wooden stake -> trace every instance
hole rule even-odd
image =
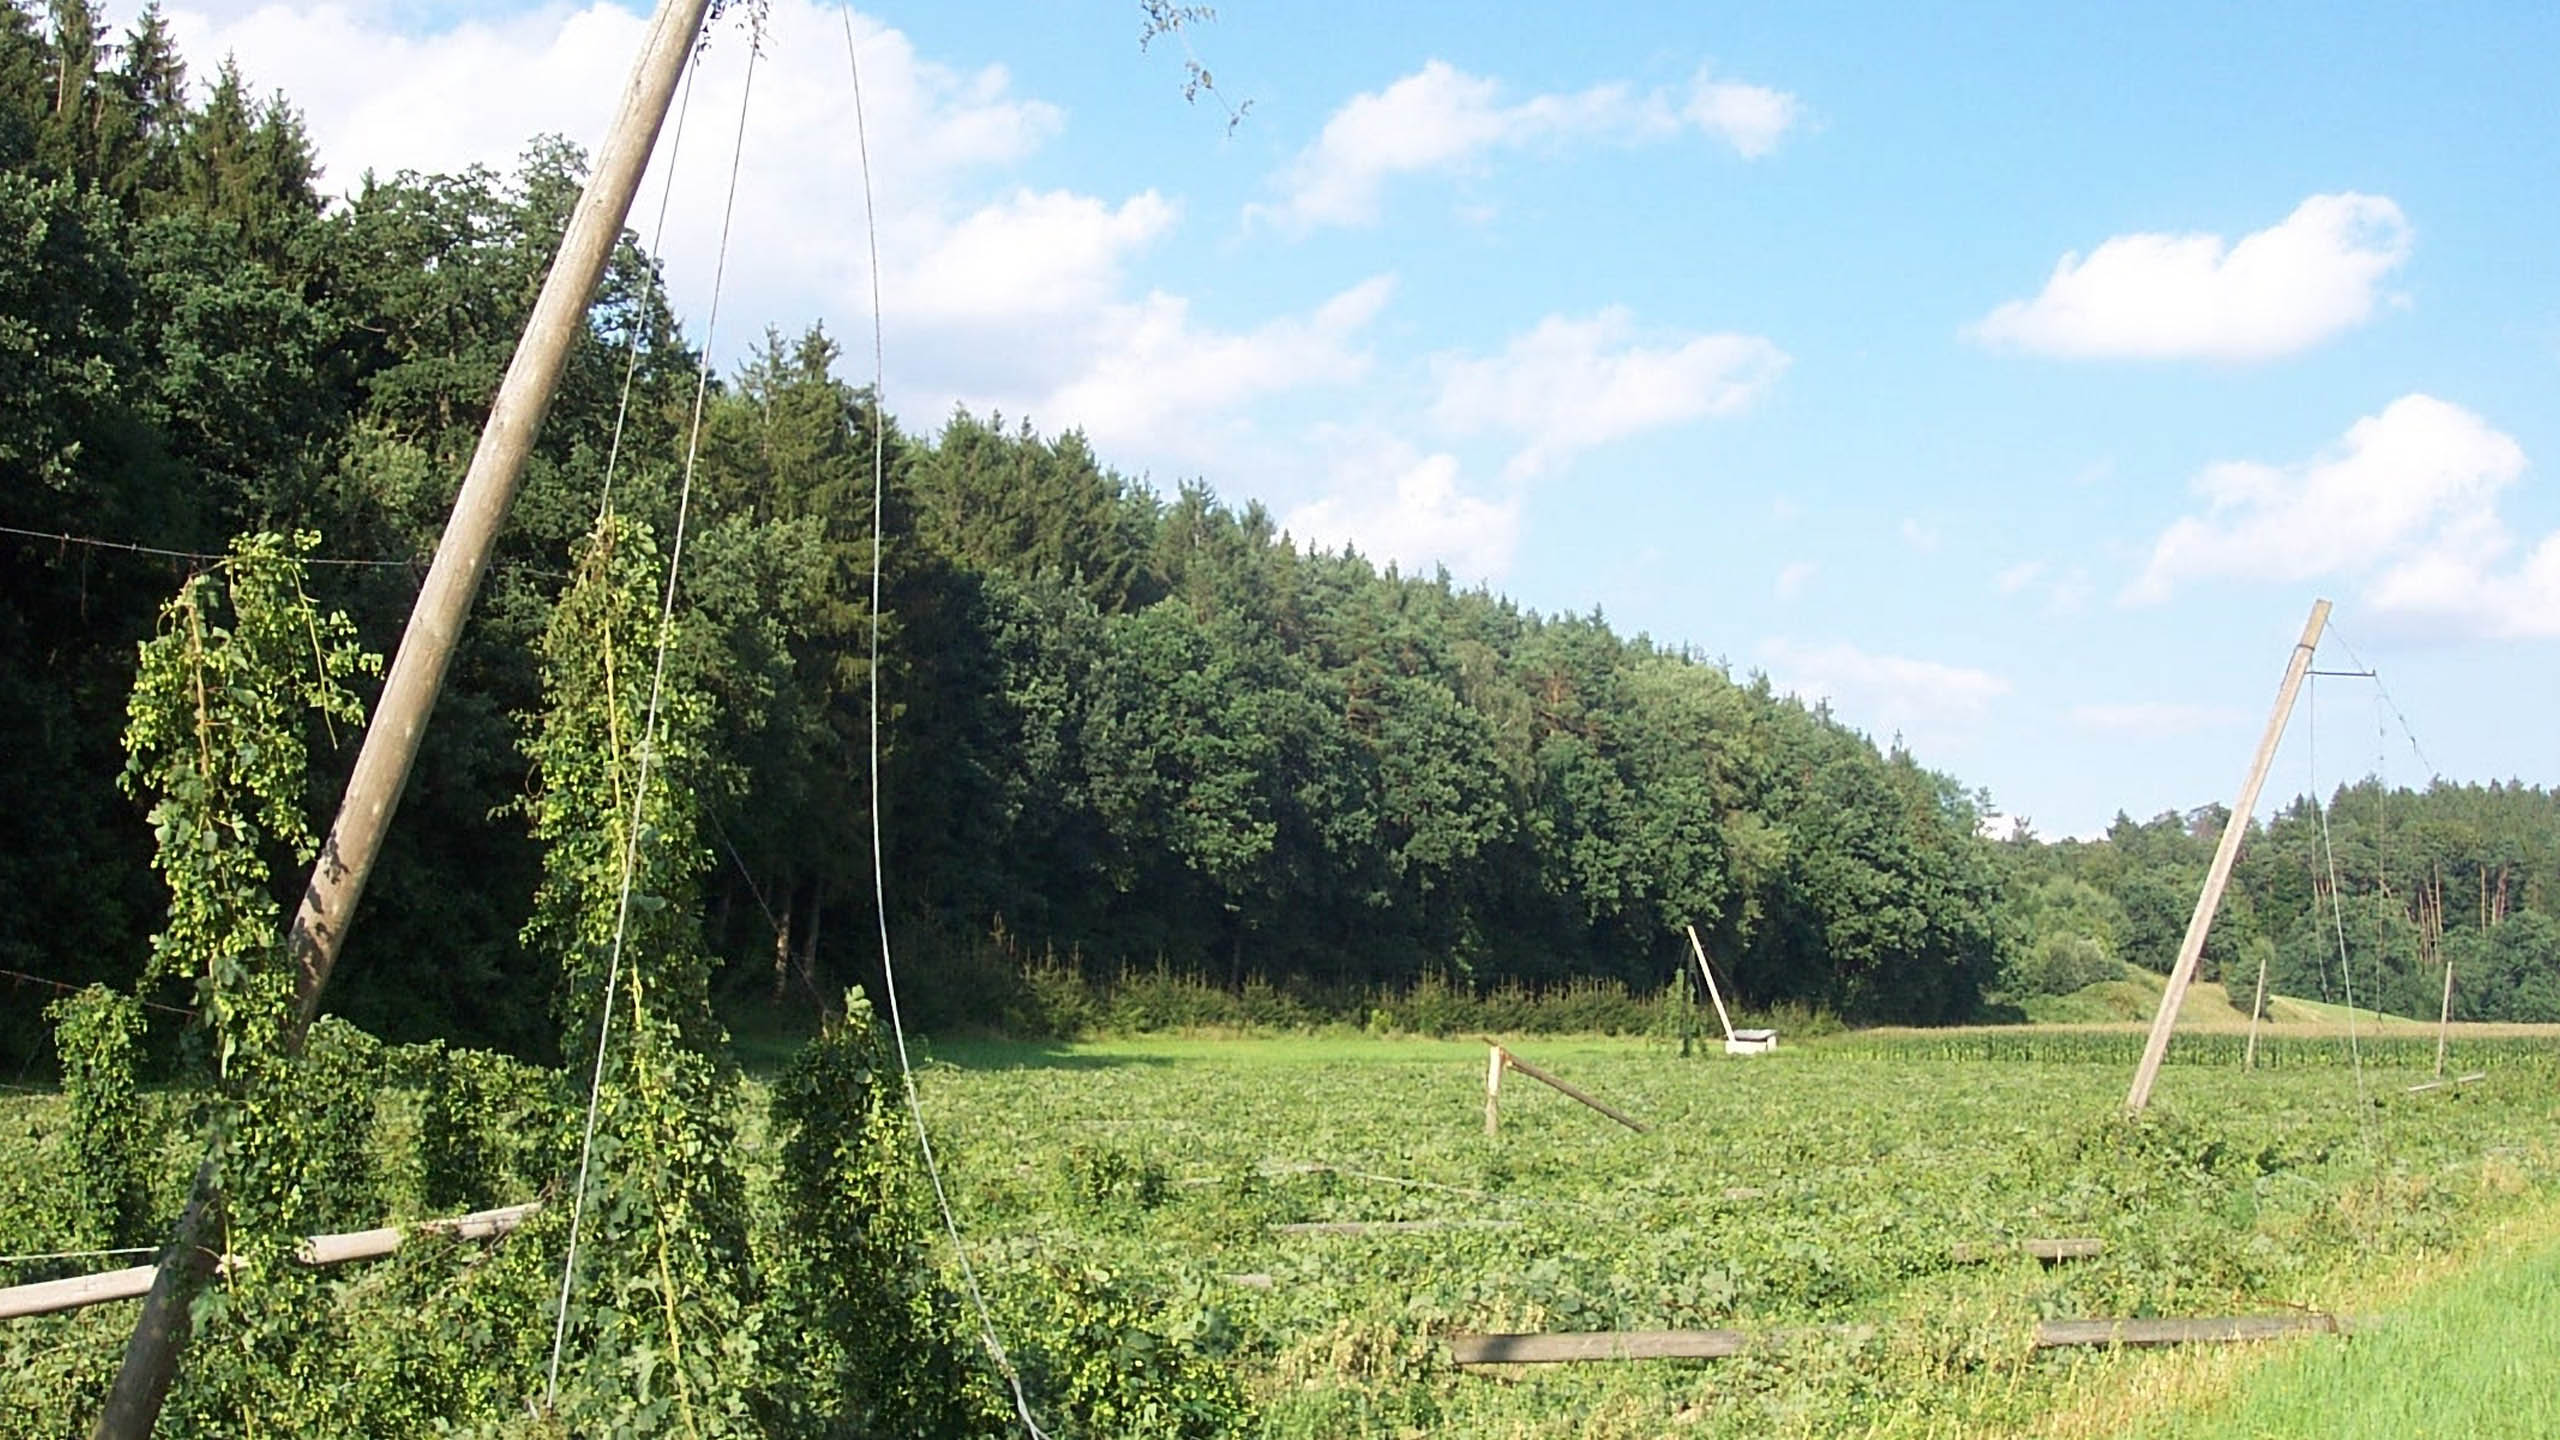
[[[1711,971],[1694,925],[1690,924],[1685,927],[1699,971],[1704,978],[1729,1044],[1734,1038],[1734,1030],[1726,1007]]]
[[[2288,664],[2277,699],[2240,792],[2235,801],[2185,933],[2128,1096],[2128,1109],[2138,1112],[2146,1108],[2187,991],[2263,785],[2303,679],[2329,615],[2330,602],[2317,599]]]
[[[1501,1046],[1495,1044],[1490,1047],[1485,1085],[1484,1129],[1488,1138],[1497,1135],[1499,1120],[1498,1104],[1501,1079],[1508,1058]]]

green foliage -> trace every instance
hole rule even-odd
[[[618,960],[629,962],[651,1009],[696,1051],[715,1043],[697,885],[709,858],[698,838],[698,793],[717,781],[703,743],[714,714],[708,699],[684,670],[679,636],[663,632],[657,593],[664,570],[645,524],[607,515],[582,550],[575,582],[556,607],[542,646],[545,710],[527,720],[524,747],[533,767],[534,790],[525,802],[533,836],[543,847],[543,876],[524,941],[560,962],[564,1054],[589,1054],[601,1023],[608,973]],[[663,674],[655,661],[663,646],[669,658]]]
[[[2132,1378],[2131,1358],[2035,1356],[2028,1339],[2039,1318],[2277,1312],[2299,1304],[2363,1314],[2380,1302],[2360,1287],[2560,1196],[2560,1161],[2546,1141],[2552,1061],[2523,1041],[2490,1054],[2487,1088],[2387,1098],[2358,1114],[2353,1077],[2288,1037],[2279,1068],[2246,1075],[2227,1051],[2209,1067],[2179,1063],[2142,1120],[2120,1110],[2138,1033],[2074,1054],[2080,1036],[2004,1029],[2000,1037],[2057,1041],[2054,1052],[1984,1061],[1863,1035],[1794,1045],[1774,1056],[1677,1062],[1657,1043],[1556,1039],[1527,1055],[1655,1126],[1636,1136],[1533,1084],[1506,1085],[1501,1137],[1481,1135],[1481,1046],[1359,1037],[1150,1039],[1082,1046],[946,1046],[927,1096],[964,1221],[1040,1255],[990,1278],[1007,1307],[1049,1306],[1078,1273],[1142,1301],[1148,1328],[1224,1361],[1255,1407],[1256,1433],[1281,1436],[2030,1433],[2073,1395]],[[1448,1365],[1452,1333],[1713,1327],[1785,1338],[1731,1361],[1540,1368],[1513,1383]],[[1080,1179],[1107,1150],[1123,1175],[1147,1154],[1181,1158],[1162,1204],[1092,1203]],[[2018,1255],[1960,1264],[1954,1251],[2047,1236],[2097,1236],[2103,1255],[2048,1268]],[[1434,1220],[1446,1228],[1356,1235],[1274,1234],[1274,1222]],[[1055,1386],[1031,1337],[1024,1372]],[[1824,1325],[1866,1329],[1864,1338],[1804,1333]]]
[[[660,669],[655,656],[675,644],[656,607],[660,569],[645,526],[609,514],[598,523],[544,639],[545,710],[529,726],[525,744],[538,784],[526,807],[546,859],[527,942],[557,955],[563,977],[563,1051],[597,1055],[594,1165],[582,1175],[587,1226],[568,1304],[567,1360],[553,1414],[573,1434],[679,1429],[690,1435],[747,1434],[761,1332],[744,1181],[734,1163],[735,1073],[710,1057],[721,1038],[711,1018],[695,885],[705,859],[694,836],[709,704],[681,671]]]
[[[388,1058],[387,1069],[419,1090],[418,1151],[422,1200],[431,1212],[456,1213],[492,1207],[535,1191],[560,1168],[557,1142],[566,1118],[559,1076],[495,1053],[445,1047],[440,1041],[396,1049]]]
[[[913,1134],[892,1059],[859,990],[774,1080],[769,1135],[779,1156],[780,1227],[771,1259],[776,1433],[952,1437],[1000,1431],[1010,1418],[993,1375],[977,1360],[959,1298],[934,1275],[926,1259],[933,1232],[912,1166]]]
[[[1167,1333],[1161,1302],[1099,1270],[1059,1267],[1021,1286],[1020,1340],[1014,1353],[1039,1406],[1044,1430],[1061,1440],[1129,1437],[1133,1440],[1224,1440],[1249,1434],[1252,1416],[1242,1389],[1229,1369],[1201,1347],[1204,1340],[1214,1345],[1225,1328],[1216,1315],[1194,1312],[1185,1333]]]
[[[345,686],[351,677],[379,669],[379,658],[362,650],[343,614],[321,615],[302,588],[302,560],[319,538],[305,531],[288,539],[268,534],[242,537],[217,572],[192,576],[162,609],[159,633],[145,645],[128,711],[126,789],[149,800],[157,869],[170,894],[167,922],[155,939],[146,984],[173,977],[190,982],[201,1027],[210,1034],[216,1072],[228,1077],[236,1057],[280,1054],[294,996],[271,879],[277,859],[308,865],[317,845],[307,814],[307,722],[361,725],[362,705]]]
[[[119,1247],[140,1244],[149,1220],[148,1132],[136,1076],[144,1020],[141,1008],[132,998],[94,984],[49,1006],[69,1120],[61,1174],[68,1217],[66,1236],[75,1247]]]

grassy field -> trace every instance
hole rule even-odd
[[[2315,1435],[2350,1440],[2388,1440],[2417,1436],[2458,1436],[2473,1440],[2541,1440],[2560,1426],[2560,1278],[2560,1213],[2546,1209],[2500,1227],[2463,1257],[2470,1263],[2408,1293],[2400,1305],[2351,1342],[2329,1341],[2289,1345],[2266,1358],[2245,1381],[2144,1429],[2147,1440],[2253,1440],[2269,1436]]]
[[[1503,1134],[1482,1135],[1482,1044],[1345,1036],[1292,1039],[1160,1038],[1068,1046],[944,1045],[924,1083],[968,1233],[998,1283],[1037,1283],[1044,1266],[1093,1267],[1155,1288],[1183,1332],[1212,1337],[1250,1379],[1272,1435],[2109,1434],[2194,1398],[2172,1386],[2140,1406],[2151,1356],[2036,1356],[2027,1343],[2038,1318],[2359,1309],[2395,1277],[2453,1254],[2498,1223],[2560,1201],[2552,1064],[2523,1049],[2503,1050],[2485,1083],[2410,1095],[2418,1048],[2362,1077],[2337,1064],[2244,1074],[2229,1066],[2172,1065],[2148,1121],[2123,1120],[2121,1065],[1917,1060],[1830,1041],[1759,1060],[1681,1059],[1660,1044],[1599,1040],[1521,1041],[1523,1054],[1651,1123],[1638,1135],[1516,1075],[1506,1084]],[[1864,1339],[1822,1332],[1740,1360],[1455,1370],[1445,1340],[1460,1331],[1704,1328],[1777,1331],[1866,1326]],[[1954,1247],[2063,1234],[2104,1239],[2104,1256],[2047,1270],[2025,1260],[1959,1266]],[[1355,1236],[1274,1234],[1275,1223],[1430,1219],[1449,1228]]]
[[[2459,1039],[2456,1059],[2490,1076],[2466,1087],[2410,1093],[2432,1062],[2432,1034],[2371,1043],[2359,1077],[2337,1033],[2296,1021],[2273,1050],[2274,1068],[2245,1074],[2207,1044],[2174,1051],[2149,1118],[2128,1122],[2120,1108],[2139,1025],[1845,1034],[1747,1061],[1631,1038],[1524,1037],[1522,1056],[1643,1119],[1636,1134],[1517,1074],[1505,1084],[1501,1135],[1484,1136],[1482,1043],[1337,1031],[1287,1037],[1161,1036],[1071,1044],[947,1042],[919,1047],[920,1085],[980,1278],[999,1300],[1096,1270],[1147,1296],[1164,1336],[1219,1356],[1244,1380],[1268,1437],[2028,1436],[2060,1440],[2139,1434],[2174,1440],[2246,1436],[2560,1433],[2560,1051],[2549,1034],[2509,1029]],[[2035,1352],[2038,1319],[2277,1312],[2302,1307],[2380,1319],[2370,1336],[2169,1353]],[[1736,1359],[1458,1370],[1448,1356],[1455,1333],[1730,1327],[1773,1338]],[[2056,1235],[2101,1238],[2103,1255],[2047,1269],[2019,1256],[1959,1264],[1957,1249]],[[37,1154],[61,1120],[58,1100],[14,1096],[0,1103],[0,1153]],[[1306,1221],[1425,1221],[1441,1228],[1359,1234],[1283,1234],[1272,1227]],[[0,1173],[0,1215],[41,1201],[42,1175]],[[173,1203],[188,1157],[172,1150],[163,1200]]]

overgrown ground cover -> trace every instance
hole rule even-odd
[[[1652,1122],[1639,1136],[1515,1076],[1498,1140],[1481,1134],[1481,1045],[1427,1041],[1154,1039],[1062,1047],[946,1046],[927,1088],[967,1226],[1002,1286],[1061,1262],[1154,1290],[1179,1328],[1221,1350],[1248,1380],[1270,1435],[2034,1434],[2149,1361],[2091,1354],[2034,1358],[2026,1341],[2037,1318],[2357,1308],[2383,1279],[2560,1196],[2560,1148],[2549,1041],[2520,1038],[2492,1052],[2490,1080],[2454,1092],[2406,1093],[2433,1055],[2404,1045],[2369,1054],[2361,1119],[2350,1067],[2306,1062],[2337,1037],[2287,1036],[2295,1063],[2248,1075],[2223,1064],[2175,1064],[2147,1121],[2119,1117],[2135,1036],[2075,1035],[2054,1062],[1934,1058],[1860,1036],[1753,1061],[1682,1060],[1656,1043],[1556,1039],[1524,1047],[1531,1057]],[[1444,1346],[1451,1331],[1726,1326],[1762,1330],[1871,1325],[1872,1338],[1807,1337],[1753,1359],[1455,1371]],[[2106,1255],[2046,1271],[2029,1260],[1959,1266],[1952,1247],[2036,1235],[2098,1235]],[[1446,1219],[1465,1228],[1362,1236],[1275,1236],[1277,1222]]]
[[[2119,1116],[2135,1035],[2121,1030],[2011,1031],[2044,1047],[2001,1059],[1921,1034],[1852,1034],[1750,1061],[1680,1057],[1662,1040],[1558,1036],[1518,1042],[1528,1057],[1649,1121],[1639,1136],[1515,1075],[1506,1087],[1502,1135],[1483,1136],[1480,1043],[1338,1031],[1288,1037],[1161,1036],[1067,1045],[946,1042],[925,1065],[922,1089],[970,1244],[1010,1340],[1072,1346],[1080,1294],[1137,1296],[1148,1328],[1096,1332],[1115,1367],[1152,1364],[1130,1344],[1212,1359],[1244,1385],[1261,1435],[1302,1436],[2112,1435],[2155,1423],[2163,1435],[2293,1435],[2384,1373],[2436,1373],[2448,1354],[2468,1358],[2457,1385],[2483,1413],[2526,1413],[2551,1399],[2514,1371],[2521,1352],[2469,1343],[2549,1298],[2552,1242],[2560,1240],[2560,1068],[2549,1035],[2463,1036],[2456,1055],[2491,1078],[2458,1090],[2410,1095],[2432,1048],[2391,1042],[2368,1049],[2363,1112],[2337,1037],[2287,1033],[2255,1075],[2184,1048],[2145,1122]],[[2026,1342],[2039,1317],[2258,1312],[2298,1306],[2387,1316],[2372,1342],[2313,1341],[2252,1355],[2035,1355]],[[1829,1327],[1744,1359],[1456,1371],[1446,1355],[1454,1331],[1699,1327],[1779,1332]],[[64,1113],[54,1096],[0,1099],[0,1227],[25,1236],[56,1186]],[[0,1332],[0,1354],[21,1382],[95,1367],[120,1339],[131,1309],[114,1306]],[[415,1098],[390,1090],[377,1111],[376,1203],[395,1216],[431,1210],[414,1158]],[[2022,1258],[1961,1266],[1953,1248],[2037,1235],[2099,1236],[2104,1256],[2048,1270]],[[1282,1236],[1271,1225],[1310,1220],[1444,1220],[1452,1229],[1361,1236]],[[344,1308],[417,1288],[416,1274],[369,1279],[360,1266],[323,1291]],[[753,1083],[737,1138],[749,1179],[774,1173]],[[188,1154],[173,1144],[159,1166],[155,1212],[174,1206]]]
[[[2560,1310],[2560,1214],[2546,1209],[2497,1228],[2447,1272],[2415,1287],[2352,1346],[2328,1343],[2293,1346],[2267,1358],[2243,1386],[2231,1387],[2142,1431],[2145,1440],[2250,1440],[2273,1435],[2315,1434],[2357,1440],[2436,1435],[2483,1440],[2537,1440],[2550,1434],[2560,1413],[2560,1331],[2549,1322]]]

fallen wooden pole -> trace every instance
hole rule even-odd
[[[2426,1092],[2481,1080],[2487,1078],[2487,1072],[2473,1072],[2454,1077],[2448,1080],[2441,1079],[2412,1085],[2405,1087],[2406,1093],[2415,1093]]]
[[[102,1303],[142,1298],[150,1291],[158,1266],[151,1264],[0,1289],[0,1320],[63,1312]],[[364,1231],[309,1237],[298,1248],[295,1260],[307,1266],[320,1267],[389,1255],[398,1249],[408,1232],[398,1227],[384,1227]],[[538,1202],[419,1223],[414,1230],[461,1239],[488,1239],[509,1233],[542,1207]],[[214,1269],[227,1271],[237,1263],[227,1256]]]
[[[1578,1088],[1517,1057],[1489,1037],[1481,1037],[1494,1050],[1496,1058],[1490,1065],[1512,1069],[1540,1082],[1639,1133],[1649,1133],[1650,1127]],[[1492,1130],[1493,1115],[1490,1100],[1498,1081],[1489,1071],[1488,1092],[1488,1132]]]
[[[1466,1229],[1516,1228],[1518,1221],[1499,1219],[1424,1219],[1426,1220],[1307,1222],[1275,1224],[1268,1227],[1270,1234],[1291,1236],[1395,1234]]]
[[[2093,1237],[2061,1237],[2057,1238],[2033,1238],[2003,1243],[1959,1243],[1951,1247],[1951,1259],[1958,1264],[1982,1263],[2007,1253],[2022,1254],[2047,1264],[2070,1260],[2094,1258],[2104,1253],[2104,1240]]]
[[[1725,1358],[1742,1353],[1753,1344],[1750,1334],[1732,1330],[1694,1330],[1544,1334],[1460,1334],[1451,1338],[1452,1360],[1458,1365],[1558,1363],[1672,1358],[1685,1359]]]
[[[2139,1347],[2199,1343],[2242,1343],[2306,1334],[2350,1334],[2354,1327],[2344,1317],[2310,1313],[2199,1318],[2107,1319],[2039,1322],[2034,1343],[2038,1349],[2081,1347]]]
[[[1876,1333],[1872,1326],[1849,1326],[1758,1334],[1734,1330],[1692,1330],[1453,1335],[1450,1340],[1452,1360],[1458,1366],[1726,1358],[1810,1338],[1871,1339]],[[2307,1334],[2350,1334],[2358,1327],[2344,1318],[2325,1314],[2283,1314],[2227,1317],[2048,1321],[2038,1324],[2032,1344],[2038,1349],[2082,1347],[2137,1347],[2200,1343],[2244,1343]]]

